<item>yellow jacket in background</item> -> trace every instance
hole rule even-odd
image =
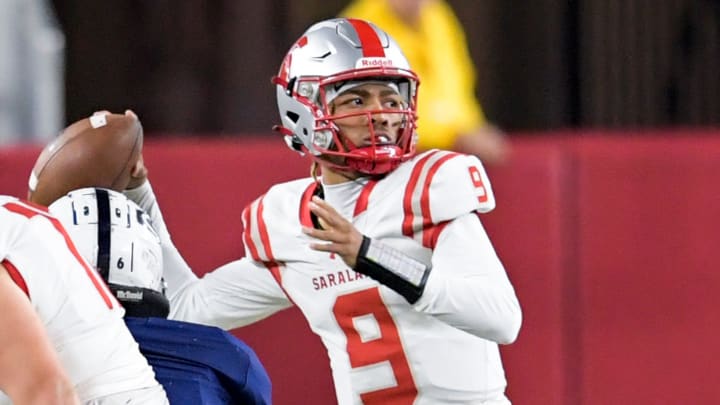
[[[398,17],[385,0],[355,0],[341,14],[342,16],[367,20],[374,23],[394,38],[406,56],[412,69],[418,74],[421,83],[418,94],[418,147],[422,150],[434,148],[451,149],[458,134],[467,133],[486,124],[485,118],[480,105],[474,94],[475,84],[475,69],[469,53],[463,28],[449,5],[442,0],[428,1],[420,11],[418,27],[411,27]]]

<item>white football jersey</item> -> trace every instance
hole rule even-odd
[[[363,233],[433,267],[423,295],[413,306],[391,289],[349,268],[339,256],[310,249],[313,240],[301,232],[301,226],[313,226],[307,203],[320,186],[310,178],[277,185],[243,211],[245,249],[251,259],[243,259],[221,267],[176,294],[171,317],[229,328],[245,325],[291,305],[297,305],[329,352],[338,404],[426,404],[503,402],[506,382],[497,344],[513,342],[520,327],[520,308],[513,289],[477,215],[494,209],[495,201],[488,179],[477,157],[432,150],[417,156],[380,180],[361,179],[347,183],[322,187],[323,198]]]
[[[109,291],[100,277],[81,256],[60,222],[43,208],[9,197],[0,197],[0,221],[2,228],[0,235],[0,259],[17,285],[25,292],[39,316],[66,372],[75,386],[80,399],[84,402],[122,392],[159,386],[153,371],[142,354],[122,319],[124,311]]]

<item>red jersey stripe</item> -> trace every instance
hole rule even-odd
[[[313,182],[307,187],[302,196],[299,209],[299,216],[300,222],[303,226],[312,228],[313,226],[311,216],[311,212],[308,205],[318,186],[317,182]]]
[[[276,281],[278,285],[282,288],[282,277],[279,266],[276,262],[266,262],[268,261],[264,262],[263,263],[270,272],[273,277]]]
[[[377,183],[377,180],[370,180],[363,188],[356,204],[353,216],[357,216],[366,210],[368,205],[369,197],[372,191]]]
[[[430,194],[429,190],[434,176],[442,164],[448,160],[460,155],[456,153],[448,153],[447,155],[442,157],[435,162],[433,164],[429,170],[425,178],[420,202],[423,228],[423,246],[430,248],[433,245],[432,240],[433,236],[429,228],[433,226],[430,209]]]
[[[252,233],[252,218],[251,211],[253,210],[255,202],[254,202],[247,206],[243,212],[243,220],[245,228],[243,234],[243,236],[246,247],[249,251],[250,256],[257,261],[261,260],[259,256],[257,248],[253,240]]]
[[[274,256],[272,252],[267,226],[263,218],[263,213],[264,207],[263,200],[262,197],[258,203],[257,216],[258,228],[263,248],[267,257],[269,261],[275,261]]]
[[[44,209],[40,210],[16,203],[10,202],[3,206],[10,211],[24,216],[28,218],[32,218],[36,215],[40,215],[48,219],[57,231],[62,235],[67,246],[77,261],[82,265],[91,281],[109,309],[113,308],[114,300],[104,284],[99,278],[97,272],[90,268],[80,254],[66,231],[61,224],[59,220],[47,214]]]
[[[438,238],[448,224],[449,222],[448,220],[437,225],[434,225],[426,231],[429,233],[429,241],[425,246],[433,250],[434,250],[437,243]]]
[[[413,237],[414,231],[413,232],[414,213],[412,205],[413,199],[413,193],[421,175],[423,169],[428,160],[439,151],[433,151],[421,159],[414,167],[406,187],[403,199],[403,203],[404,217],[402,225],[402,234],[409,237]]]
[[[17,286],[30,298],[29,292],[25,281],[21,274],[13,264],[6,259],[2,261],[2,264],[6,269],[10,277]]]
[[[364,57],[385,57],[385,53],[380,39],[374,29],[366,21],[355,19],[348,19],[356,31],[360,40]]]
[[[295,305],[295,303],[290,296],[287,291],[283,286],[282,282],[281,265],[276,262],[267,262],[263,262],[263,263],[267,269],[268,269],[278,285],[291,302]]]

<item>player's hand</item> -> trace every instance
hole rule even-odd
[[[142,153],[136,163],[132,168],[130,174],[131,178],[129,183],[126,189],[132,189],[136,188],[140,186],[147,180],[147,176],[148,172],[144,164]],[[137,119],[137,115],[133,111],[129,109],[125,111],[125,115],[133,117]]]
[[[130,180],[126,188],[128,190],[136,188],[140,186],[147,180],[147,176],[148,172],[144,164],[142,153],[138,160],[135,164],[131,169]],[[108,110],[98,110],[93,113],[93,115],[105,115],[112,114],[112,112]],[[138,120],[137,116],[132,110],[128,109],[124,111],[124,115],[132,117]]]
[[[144,164],[143,157],[141,154],[138,160],[131,170],[130,177],[130,181],[126,189],[133,189],[141,186],[147,180],[147,176],[148,172]]]
[[[309,205],[311,212],[317,216],[323,229],[318,229],[307,227],[302,228],[303,233],[309,236],[324,242],[320,243],[311,243],[310,247],[315,250],[334,253],[340,256],[347,265],[351,268],[355,267],[359,250],[364,236],[347,220],[340,215],[334,208],[318,197],[314,196]]]

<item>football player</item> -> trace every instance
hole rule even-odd
[[[122,320],[124,310],[106,287],[99,276],[80,255],[60,221],[43,208],[29,204],[12,197],[0,196],[0,261],[4,269],[2,279],[12,279],[14,286],[32,306],[40,320],[47,336],[81,402],[85,404],[169,404],[165,392],[157,381],[151,368]],[[13,374],[26,368],[25,359],[21,359],[13,368]],[[15,333],[13,329],[3,329],[2,334]],[[3,349],[3,356],[13,354]],[[5,394],[14,395],[11,388]],[[16,403],[27,403],[18,398]],[[43,347],[38,347],[39,354]]]
[[[89,187],[71,191],[51,204],[48,210],[62,222],[83,258],[97,271],[112,293],[125,309],[125,320],[127,325],[156,374],[156,378],[164,386],[170,403],[202,405],[218,405],[233,403],[264,405],[271,403],[271,389],[269,377],[253,350],[229,333],[218,328],[165,319],[169,311],[162,274],[163,260],[159,237],[151,224],[150,218],[142,209],[119,192],[102,188]]]
[[[293,44],[274,79],[281,122],[278,128],[290,148],[313,158],[312,176],[274,186],[243,210],[245,258],[220,267],[198,280],[173,247],[145,171],[139,166],[127,195],[150,213],[163,241],[172,317],[230,329],[249,324],[295,304],[328,349],[338,404],[429,404],[446,403],[509,404],[505,394],[506,381],[497,344],[513,343],[520,329],[521,311],[515,292],[479,218],[495,207],[495,199],[484,168],[477,157],[437,150],[414,155],[418,80],[394,40],[371,23],[353,19],[331,19],[313,25]]]
[[[0,345],[3,349],[0,355],[0,388],[14,403],[31,404],[79,404],[72,383],[62,367],[40,319],[27,298],[14,282],[4,265],[0,263],[0,306],[3,310],[0,319]]]

